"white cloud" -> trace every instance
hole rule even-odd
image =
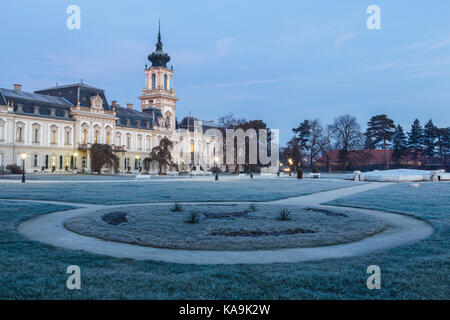
[[[264,79],[262,80],[252,80],[235,82],[221,83],[213,83],[198,85],[190,86],[193,88],[214,87],[238,87],[256,85],[261,85],[280,82],[282,80],[278,79]]]
[[[445,39],[447,40],[440,41],[439,43],[432,45],[434,46],[429,47],[422,52],[422,53],[426,53],[442,48],[447,46],[450,45],[450,39]]]
[[[232,43],[236,41],[236,39],[234,38],[222,38],[224,39],[219,39],[216,43],[216,47],[217,55],[220,57],[226,56],[229,51]]]
[[[344,44],[349,41],[356,36],[356,33],[354,31],[350,31],[339,35],[336,40],[336,45],[339,46],[343,45]]]

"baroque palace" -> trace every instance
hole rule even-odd
[[[205,130],[215,128],[213,121],[200,121],[190,116],[178,122],[176,116],[176,103],[177,99],[173,85],[173,68],[166,67],[171,58],[164,50],[159,31],[155,51],[149,55],[150,67],[145,66],[145,85],[139,98],[141,104],[140,111],[134,109],[132,103],[122,107],[115,101],[108,102],[104,90],[81,83],[69,85],[60,85],[31,93],[22,91],[22,86],[16,83],[13,89],[0,88],[0,170],[11,164],[22,165],[22,154],[26,155],[25,168],[26,172],[50,172],[63,173],[77,171],[90,172],[90,147],[93,143],[110,144],[120,159],[119,172],[135,172],[141,168],[143,160],[159,142],[165,136],[173,142],[172,158],[182,171],[197,170],[201,168],[207,170],[213,166],[218,143],[215,136],[206,134]],[[150,170],[156,170],[155,162]]]

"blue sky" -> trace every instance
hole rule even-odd
[[[281,129],[281,143],[291,138],[290,130],[305,118],[320,118],[324,124],[331,122],[335,116],[347,113],[357,116],[363,128],[371,115],[385,113],[409,130],[411,122],[417,117],[423,123],[431,117],[438,126],[450,126],[450,0],[437,0],[432,2],[408,0],[386,1],[375,0],[335,1],[130,1],[118,2],[73,0],[69,1],[19,1],[3,1],[0,5],[0,19],[2,26],[0,70],[0,87],[11,88],[13,83],[21,83],[26,92],[61,84],[73,83],[83,79],[85,83],[105,89],[109,101],[116,100],[121,104],[132,103],[138,105],[138,96],[144,83],[144,69],[148,56],[155,48],[158,18],[160,16],[164,49],[170,54],[175,71],[174,84],[178,97],[177,114],[179,119],[189,112],[205,120],[215,119],[228,112],[250,119],[263,119],[273,128]],[[366,26],[366,8],[373,3],[381,8],[381,30],[368,30]],[[81,7],[81,30],[66,29],[66,9],[71,3]]]

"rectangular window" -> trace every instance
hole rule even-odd
[[[84,129],[82,135],[82,144],[86,144],[87,135],[87,131],[88,130]]]
[[[17,134],[16,139],[18,142],[22,142],[23,140],[22,141],[23,135],[23,129],[22,127],[18,127],[17,130]]]
[[[39,141],[39,128],[35,128],[34,131],[34,137],[33,141],[34,143],[38,143]]]
[[[33,160],[33,167],[38,167],[38,155],[34,155]]]
[[[0,166],[3,166],[3,156],[4,155],[0,154]]]
[[[66,131],[66,144],[69,145],[70,143],[70,131]]]
[[[0,123],[0,141],[3,140],[3,123]]]
[[[63,167],[63,156],[60,156],[59,159],[59,169],[62,169]]]

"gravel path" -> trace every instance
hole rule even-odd
[[[74,205],[76,209],[43,215],[22,223],[19,227],[19,232],[31,239],[59,247],[75,250],[80,250],[121,258],[129,258],[139,260],[153,260],[184,264],[256,264],[279,263],[291,263],[332,258],[339,258],[366,254],[418,241],[426,238],[432,234],[433,229],[429,223],[409,216],[380,211],[345,208],[367,214],[383,220],[389,225],[388,229],[373,236],[355,242],[337,245],[321,247],[247,251],[213,251],[191,250],[178,250],[146,247],[104,240],[80,235],[67,230],[63,225],[67,218],[93,213],[100,208],[116,208],[125,206],[105,206],[97,205],[64,203],[53,201],[26,200],[32,202]],[[360,185],[281,200],[267,202],[272,204],[319,205],[324,208],[331,208],[333,207],[319,204],[342,197],[388,185],[388,183],[368,183]],[[141,204],[142,205],[157,205],[157,203]]]

